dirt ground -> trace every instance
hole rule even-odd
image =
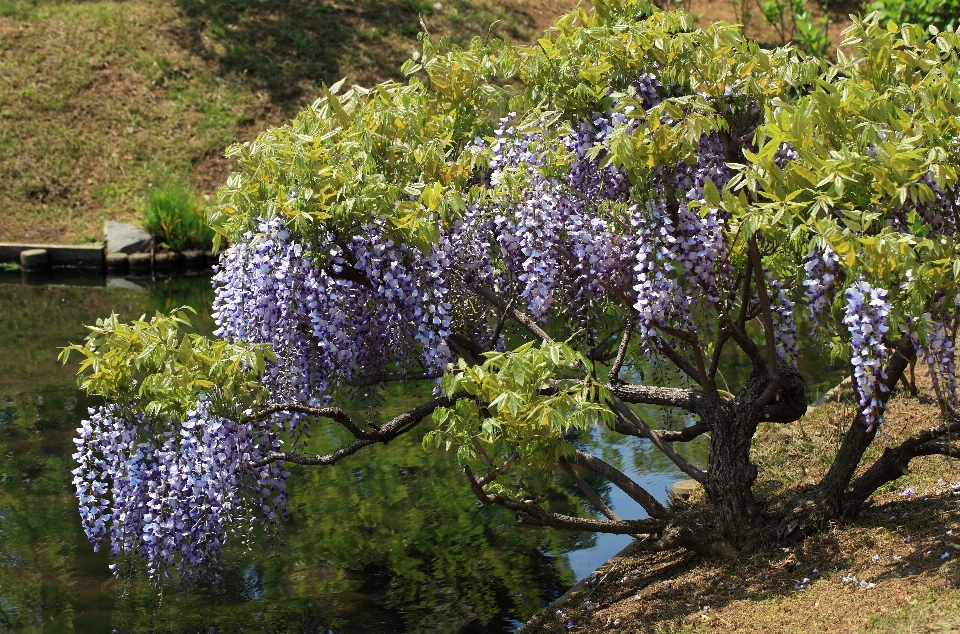
[[[642,542],[635,542],[625,556],[611,564],[598,584],[579,593],[565,604],[540,613],[522,632],[610,632],[620,634],[643,632],[960,632],[960,464],[954,459],[927,457],[911,461],[911,473],[877,491],[858,516],[824,526],[822,531],[797,545],[786,546],[767,536],[750,553],[731,561],[706,559],[687,552],[644,553]],[[801,421],[791,425],[764,424],[754,443],[753,458],[761,472],[754,492],[771,517],[779,504],[823,476],[839,446],[841,432],[855,410],[851,390],[846,389],[835,399],[808,413]],[[865,469],[884,449],[939,421],[939,412],[924,376],[919,378],[920,396],[899,391],[891,401],[886,423],[863,463]],[[677,502],[695,514],[703,499],[697,496],[688,502]]]

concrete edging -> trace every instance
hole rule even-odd
[[[103,269],[105,257],[105,246],[101,243],[90,245],[57,245],[10,243],[0,243],[0,262],[11,262],[20,263],[20,255],[23,251],[40,250],[45,250],[47,253],[49,265],[53,267],[68,267],[98,269]]]

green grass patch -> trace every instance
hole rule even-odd
[[[207,250],[211,248],[214,233],[205,223],[201,204],[191,189],[175,181],[170,181],[153,190],[148,194],[144,209],[144,225],[149,232],[155,236],[163,247],[176,251],[191,249]]]

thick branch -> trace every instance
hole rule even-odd
[[[304,456],[291,452],[272,452],[261,459],[247,465],[251,468],[261,467],[279,461],[305,465],[328,465],[333,464],[367,446],[378,443],[386,443],[408,431],[440,407],[451,407],[457,400],[470,396],[465,392],[457,392],[452,398],[440,397],[396,417],[375,431],[362,430],[345,415],[340,416],[338,408],[312,408],[295,404],[286,404],[269,407],[255,414],[251,418],[256,421],[279,411],[307,413],[312,415],[328,417],[345,426],[358,440],[330,454],[311,456]]]
[[[764,357],[755,343],[749,337],[741,326],[728,320],[728,324],[731,336],[750,359],[754,370],[761,370],[765,368]]]
[[[701,421],[693,425],[688,426],[680,430],[650,430],[665,442],[689,442],[702,435],[712,430],[707,423]]]
[[[864,454],[877,433],[877,426],[867,429],[863,412],[858,412],[847,431],[835,458],[827,473],[815,487],[798,495],[786,508],[777,530],[780,540],[792,541],[812,530],[815,522],[836,517],[852,504],[866,489],[870,480],[864,479],[867,474],[858,479],[855,494],[850,496],[850,505],[845,502],[848,488]],[[885,368],[886,378],[880,381],[889,389],[876,396],[884,404],[890,398],[891,391],[915,356],[913,345],[909,338],[903,337]],[[870,468],[872,481],[879,481],[877,472],[895,466],[896,460],[889,456],[885,462]]]
[[[746,268],[741,296],[741,308],[739,317],[736,324],[742,332],[745,330],[748,317],[748,313],[752,272],[753,271],[752,260],[748,258],[746,264]]]
[[[952,436],[960,432],[960,419],[947,423],[943,423],[914,434],[896,447],[886,448],[881,456],[873,463],[869,469],[851,483],[846,492],[843,502],[844,511],[858,507],[879,487],[909,473],[909,462],[914,458],[927,455],[945,455],[953,457],[960,455],[960,448],[949,442]]]
[[[641,534],[658,534],[667,526],[664,521],[650,518],[634,520],[600,520],[579,518],[551,512],[544,509],[531,500],[518,501],[501,494],[488,495],[482,488],[469,467],[464,467],[464,471],[471,488],[478,499],[485,505],[497,504],[515,512],[516,519],[521,523],[539,526],[549,526],[561,529],[632,535]]]
[[[350,281],[354,283],[369,289],[373,289],[373,285],[363,272],[351,266],[342,266],[340,271],[335,271],[333,266],[327,266],[326,271],[332,278]]]
[[[664,442],[688,442],[707,432],[711,431],[711,427],[706,423],[702,421],[690,426],[686,427],[681,430],[656,430],[648,428],[646,431],[639,428],[623,418],[618,416],[613,430],[620,434],[649,439],[651,435],[655,435]]]
[[[604,386],[623,401],[628,403],[653,405],[671,407],[677,407],[696,414],[701,414],[705,405],[704,394],[698,390],[690,389],[640,385],[632,384],[617,383]]]
[[[571,477],[591,504],[601,512],[604,516],[613,521],[622,521],[616,514],[600,497],[589,485],[566,458],[561,457],[559,462],[561,467],[568,476]]]
[[[614,467],[601,459],[588,453],[578,450],[575,458],[576,463],[600,475],[622,490],[640,505],[652,517],[659,519],[666,519],[671,514],[652,495],[630,478]],[[611,519],[615,519],[607,515]]]
[[[447,339],[448,345],[461,357],[470,365],[473,366],[482,364],[482,359],[483,349],[478,343],[464,336],[452,332]]]

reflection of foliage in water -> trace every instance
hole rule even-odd
[[[166,585],[160,599],[142,576],[124,584],[109,579],[106,556],[92,554],[79,529],[72,492],[69,455],[76,411],[90,404],[78,402],[71,388],[5,396],[0,407],[0,477],[3,481],[0,509],[4,518],[0,541],[0,627],[18,631],[38,630],[44,622],[90,631],[119,625],[121,631],[151,631],[160,626],[174,632],[194,629],[199,614],[225,631],[239,631],[253,623],[282,630],[305,614],[319,614],[322,622],[337,629],[349,625],[352,631],[378,631],[404,620],[404,631],[456,631],[471,622],[501,631],[508,617],[527,617],[574,580],[553,556],[570,548],[553,533],[521,527],[503,510],[477,508],[466,485],[461,487],[455,463],[425,453],[413,437],[381,449],[375,465],[364,460],[325,469],[304,469],[295,480],[289,541],[277,558],[264,551],[229,553],[223,574],[211,583]],[[321,431],[315,442],[329,441]]]
[[[107,555],[94,553],[81,533],[71,482],[71,440],[79,417],[91,403],[74,390],[74,367],[62,368],[56,361],[56,348],[85,335],[81,325],[116,310],[125,320],[187,304],[200,309],[193,322],[201,333],[213,330],[208,311],[212,292],[206,279],[163,280],[147,293],[107,288],[0,286],[0,352],[13,369],[0,377],[0,630],[110,632],[195,631],[199,622],[229,631],[321,631],[328,627],[370,632],[391,630],[402,620],[406,631],[496,631],[506,626],[506,616],[523,619],[574,581],[562,553],[595,545],[595,536],[524,528],[500,508],[478,508],[452,458],[424,452],[414,434],[334,467],[302,468],[291,481],[292,503],[289,541],[274,558],[264,551],[228,553],[222,575],[213,583],[188,585],[165,584],[160,598],[142,577],[121,585],[109,578]],[[601,429],[595,437],[578,439],[620,468],[632,466],[640,475],[674,471],[644,440],[610,447],[611,434]],[[395,386],[376,410],[380,416],[392,416],[426,393],[423,386]],[[551,509],[574,515],[585,514],[573,483],[563,481],[550,492]],[[311,448],[320,451],[344,440],[332,426],[316,426]],[[683,446],[684,456],[698,465],[706,461],[703,443]],[[652,410],[644,413],[653,424],[670,424],[670,418]],[[605,486],[591,480],[606,498]]]
[[[14,360],[15,371],[0,373],[0,394],[17,390],[31,389],[40,385],[75,385],[76,364],[64,368],[57,360],[58,349],[70,341],[79,342],[88,332],[82,324],[91,324],[115,311],[124,320],[136,319],[145,314],[151,315],[157,310],[165,311],[184,305],[196,307],[198,314],[192,319],[197,330],[206,334],[214,328],[209,313],[213,294],[208,277],[161,280],[146,292],[117,288],[62,286],[25,286],[0,283],[0,348],[9,360]]]
[[[401,621],[406,631],[502,631],[512,619],[527,617],[575,580],[562,554],[594,539],[523,527],[501,509],[478,508],[453,459],[424,451],[413,435],[377,449],[376,461],[364,455],[337,467],[303,468],[293,480],[288,544],[273,555],[264,549],[228,552],[222,574],[211,583],[164,583],[160,597],[142,575],[122,584],[109,576],[107,555],[94,553],[80,530],[72,484],[72,438],[80,416],[94,403],[75,391],[73,370],[56,364],[56,347],[85,334],[77,325],[116,310],[127,319],[185,304],[209,307],[209,286],[205,280],[171,280],[146,293],[100,288],[0,286],[0,353],[9,359],[24,359],[24,371],[0,379],[0,630],[111,632],[196,631],[198,624],[218,625],[221,631],[322,631],[327,627],[363,632],[394,631]],[[430,390],[430,386],[397,386],[376,409],[380,416],[390,416]],[[568,513],[584,513],[577,496],[556,488],[551,502]],[[311,443],[317,451],[337,440],[330,426],[317,426]],[[210,330],[208,313],[195,319],[199,331]]]
[[[81,533],[70,483],[72,466],[70,437],[76,422],[76,411],[88,405],[74,389],[54,389],[0,396],[0,550],[0,629],[22,632],[40,631],[52,621],[68,626],[73,624],[77,607],[87,590],[83,570],[89,564],[100,567],[100,577],[106,577],[102,570],[107,558],[85,555],[90,550]]]

